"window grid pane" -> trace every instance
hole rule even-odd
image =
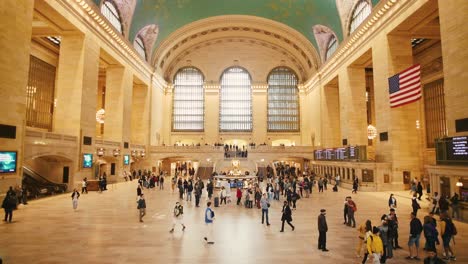
[[[333,54],[336,50],[338,46],[338,44],[337,40],[335,36],[332,36],[328,44],[325,60],[329,59]]]
[[[134,45],[134,46],[136,50],[139,54],[140,56],[146,60],[146,53],[143,41],[139,35],[135,40]]]
[[[252,131],[252,92],[250,76],[248,72],[239,67],[233,67],[226,70],[223,74],[221,80],[220,111],[220,131]]]
[[[287,68],[281,67],[273,70],[270,74],[268,80],[268,131],[281,132],[292,132],[299,131],[300,120],[299,109],[299,101],[296,75],[290,70]]]
[[[50,132],[52,129],[52,125],[54,102],[54,96],[55,80],[56,68],[53,66],[33,56],[30,56],[30,64],[28,82],[26,90],[27,95],[26,116],[26,126],[48,129]]]
[[[351,19],[350,28],[350,34],[355,31],[364,20],[370,15],[371,11],[371,7],[367,1],[365,0],[361,0],[356,7],[354,11]]]
[[[116,8],[113,3],[109,1],[105,1],[103,5],[101,7],[101,12],[118,32],[122,34],[122,27],[120,17]]]
[[[203,76],[200,71],[192,67],[188,67],[180,70],[176,75],[174,82],[173,107],[173,118],[172,131],[203,131],[204,127],[204,101]]]
[[[441,138],[447,135],[447,131],[445,114],[444,91],[444,79],[440,79],[424,85],[424,99],[426,136],[427,146],[429,148],[435,148],[434,143],[435,139]]]

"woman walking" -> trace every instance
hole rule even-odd
[[[139,221],[142,222],[143,222],[142,218],[146,215],[146,204],[144,196],[144,194],[141,194],[138,199],[137,202],[138,204],[137,209],[139,209]]]
[[[284,203],[282,211],[282,217],[281,219],[282,223],[282,227],[280,231],[280,232],[284,232],[284,225],[286,221],[290,227],[291,226],[293,232],[295,228],[291,223],[292,221],[292,212],[290,207],[287,201],[284,201]]]

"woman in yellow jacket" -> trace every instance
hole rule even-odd
[[[367,240],[367,246],[368,254],[372,256],[373,258],[373,263],[376,264],[380,264],[380,259],[383,252],[383,243],[380,237],[379,230],[380,229],[374,226],[373,229],[373,233]]]

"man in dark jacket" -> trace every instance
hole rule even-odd
[[[318,229],[319,233],[318,244],[318,249],[327,252],[325,251],[329,251],[326,247],[326,233],[328,230],[328,228],[325,216],[326,215],[326,211],[325,209],[321,209],[320,212],[321,212],[319,216],[318,217]]]
[[[408,245],[410,252],[410,256],[407,257],[407,259],[418,260],[420,260],[418,256],[419,250],[419,244],[420,236],[423,230],[423,227],[421,221],[417,218],[415,213],[411,211],[410,233],[409,231],[410,235]]]
[[[17,201],[16,194],[13,190],[14,189],[10,186],[9,190],[6,195],[2,203],[2,208],[4,208],[5,214],[4,222],[5,221],[6,223],[7,221],[11,223],[12,221],[12,214],[17,205]]]
[[[292,218],[292,212],[290,207],[287,201],[284,201],[284,203],[282,213],[282,217],[281,219],[282,223],[282,227],[280,231],[280,232],[284,232],[284,225],[285,221],[289,224],[294,232],[295,227],[291,224]]]

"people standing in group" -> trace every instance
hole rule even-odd
[[[186,228],[183,221],[183,206],[178,202],[177,201],[173,210],[173,222],[172,229],[168,232],[173,233],[174,231],[174,229],[177,224],[179,224],[182,226],[182,230],[183,232]]]
[[[442,260],[442,259],[437,256],[437,253],[435,249],[428,249],[427,252],[427,256],[424,260],[424,264],[446,264],[446,262]]]
[[[357,206],[355,202],[353,201],[351,197],[348,197],[348,210],[347,208],[348,216],[348,221],[347,225],[352,227],[355,228],[356,226],[355,215],[354,217],[356,210],[357,212]]]
[[[439,201],[440,197],[438,193],[439,192],[434,192],[434,197],[433,195],[432,202],[433,206],[432,211],[434,214],[439,214]]]
[[[359,233],[358,238],[358,245],[356,249],[356,255],[357,257],[361,257],[361,251],[364,244],[364,255],[362,260],[362,264],[366,262],[369,254],[367,248],[367,241],[372,233],[372,224],[370,220],[366,220],[366,222],[360,225],[359,229],[358,230]]]
[[[260,201],[262,212],[262,224],[264,224],[265,217],[266,219],[266,225],[268,226],[270,225],[268,216],[269,210],[270,205],[268,197],[267,197],[266,193],[264,193]]]
[[[440,233],[442,238],[444,250],[445,252],[445,259],[448,260],[456,260],[456,257],[454,249],[452,248],[450,244],[453,239],[456,234],[457,236],[457,230],[455,225],[452,220],[453,219],[450,219],[447,212],[442,212],[440,215]]]
[[[318,218],[318,229],[319,233],[318,242],[318,249],[323,251],[325,252],[329,251],[326,246],[326,234],[328,231],[328,227],[325,215],[326,215],[326,211],[325,209],[321,209]]]
[[[345,199],[344,204],[344,208],[343,212],[344,220],[343,224],[347,224],[348,222],[348,200],[349,196],[348,195]]]
[[[459,197],[457,193],[453,193],[455,194],[450,198],[452,210],[452,219],[459,219],[460,217]],[[456,218],[455,216],[456,214]]]
[[[417,216],[417,213],[420,208],[421,210],[421,208],[418,202],[417,201],[417,196],[415,193],[412,198],[412,209],[415,216]]]
[[[396,212],[394,208],[391,208],[389,213],[388,218],[389,226],[392,232],[391,234],[393,250],[402,249],[402,248],[399,244],[398,240],[399,236],[399,229],[398,231],[399,225],[398,218],[396,214]]]
[[[408,243],[409,250],[410,255],[405,259],[418,260],[420,260],[419,255],[419,246],[420,236],[423,230],[423,227],[421,221],[417,218],[415,213],[413,211],[411,214],[410,231],[410,235]]]
[[[383,243],[380,237],[380,232],[379,228],[375,227],[373,227],[373,229],[372,234],[368,237],[366,242],[367,246],[368,255],[372,256],[373,262],[375,264],[380,264],[380,259],[383,253]]]
[[[292,220],[292,212],[288,202],[286,201],[284,201],[284,203],[282,211],[282,216],[281,220],[282,222],[282,226],[280,232],[284,232],[284,225],[286,221],[290,227],[291,226],[293,232],[295,228],[295,226],[291,224]]]
[[[82,190],[81,192],[82,194],[85,193],[87,194],[88,192],[87,187],[88,183],[87,182],[87,178],[85,177],[82,182]]]
[[[78,189],[74,189],[72,195],[71,195],[73,207],[74,210],[76,210],[78,206],[78,200],[80,196],[80,193],[76,190]]]
[[[10,186],[4,199],[2,203],[2,208],[4,208],[5,213],[4,222],[8,222],[11,223],[12,221],[13,211],[17,206],[17,198],[12,186]]]
[[[396,208],[397,206],[397,201],[393,193],[392,194],[391,193],[388,201],[388,205],[390,209],[392,208]]]
[[[204,238],[207,244],[214,244],[214,241],[208,239],[208,238],[212,238],[213,220],[214,222],[215,215],[214,211],[211,208],[211,202],[207,202],[207,207],[205,211],[205,214],[204,219],[205,217],[206,234]]]
[[[143,218],[146,214],[146,203],[143,192],[141,193],[138,198],[137,203],[137,208],[139,211],[139,221],[142,222],[143,222]]]
[[[186,200],[191,202],[192,200],[192,193],[194,188],[193,185],[192,180],[189,180],[187,186],[187,195]]]
[[[425,245],[424,249],[427,250],[436,250],[436,242],[438,242],[438,232],[431,218],[432,217],[428,215],[424,217],[423,232],[425,239]]]

